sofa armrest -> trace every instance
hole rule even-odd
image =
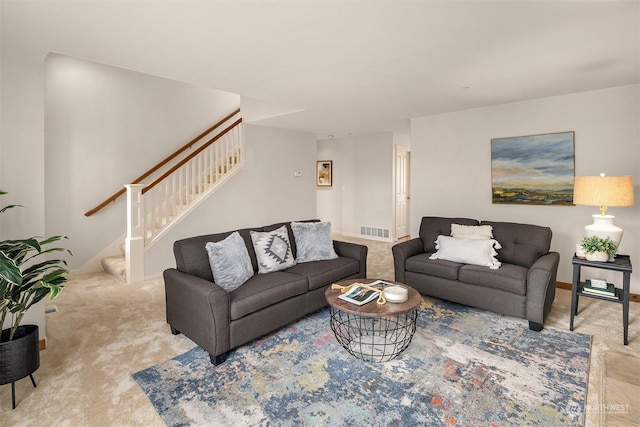
[[[364,245],[348,242],[333,240],[334,249],[339,256],[352,258],[358,260],[360,265],[359,269],[360,271],[360,278],[366,278],[367,270],[366,262],[368,253],[368,247]]]
[[[529,270],[527,276],[527,289],[526,318],[531,322],[539,323],[541,326],[544,322],[544,319],[550,310],[552,304],[555,297],[556,279],[560,255],[556,252],[550,252],[545,255],[539,257]]]
[[[228,293],[224,289],[212,282],[171,268],[164,271],[167,321],[173,330],[177,330],[192,340],[213,356],[226,353],[230,348],[230,306]]]
[[[394,259],[395,281],[404,283],[405,279],[405,273],[406,259],[410,257],[424,252],[424,244],[422,238],[414,238],[397,244],[392,247],[392,251]]]

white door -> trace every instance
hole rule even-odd
[[[409,207],[410,203],[409,182],[410,160],[410,151],[409,147],[396,145],[395,170],[395,234],[395,238],[398,239],[409,235]]]

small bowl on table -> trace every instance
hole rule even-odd
[[[391,303],[402,303],[407,301],[408,297],[408,290],[404,287],[396,285],[386,287],[383,291],[383,295],[386,300]]]

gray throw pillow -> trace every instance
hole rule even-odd
[[[296,262],[300,263],[314,261],[334,259],[338,257],[334,249],[331,234],[331,224],[328,222],[292,222],[291,227],[294,235],[297,251]]]
[[[205,247],[208,253],[210,264],[214,278],[214,282],[229,292],[237,288],[254,275],[252,264],[244,241],[238,232],[236,231],[223,240],[218,242],[208,242]]]
[[[268,232],[264,232],[250,231],[251,238],[254,246],[258,263],[258,273],[263,274],[286,269],[295,265],[295,261],[286,227],[283,226],[275,230]]]

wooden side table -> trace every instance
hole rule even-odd
[[[630,283],[630,276],[632,272],[632,267],[629,255],[616,255],[614,262],[597,262],[579,258],[575,256],[572,258],[573,270],[572,293],[570,323],[570,330],[573,332],[574,318],[578,313],[578,301],[580,296],[599,299],[622,304],[623,306],[623,327],[624,345],[628,345],[628,321],[629,305]],[[616,288],[617,299],[602,297],[596,295],[584,293],[583,288],[584,282],[581,281],[581,267],[588,267],[597,268],[605,270],[618,271],[623,273],[623,285],[622,289]]]

